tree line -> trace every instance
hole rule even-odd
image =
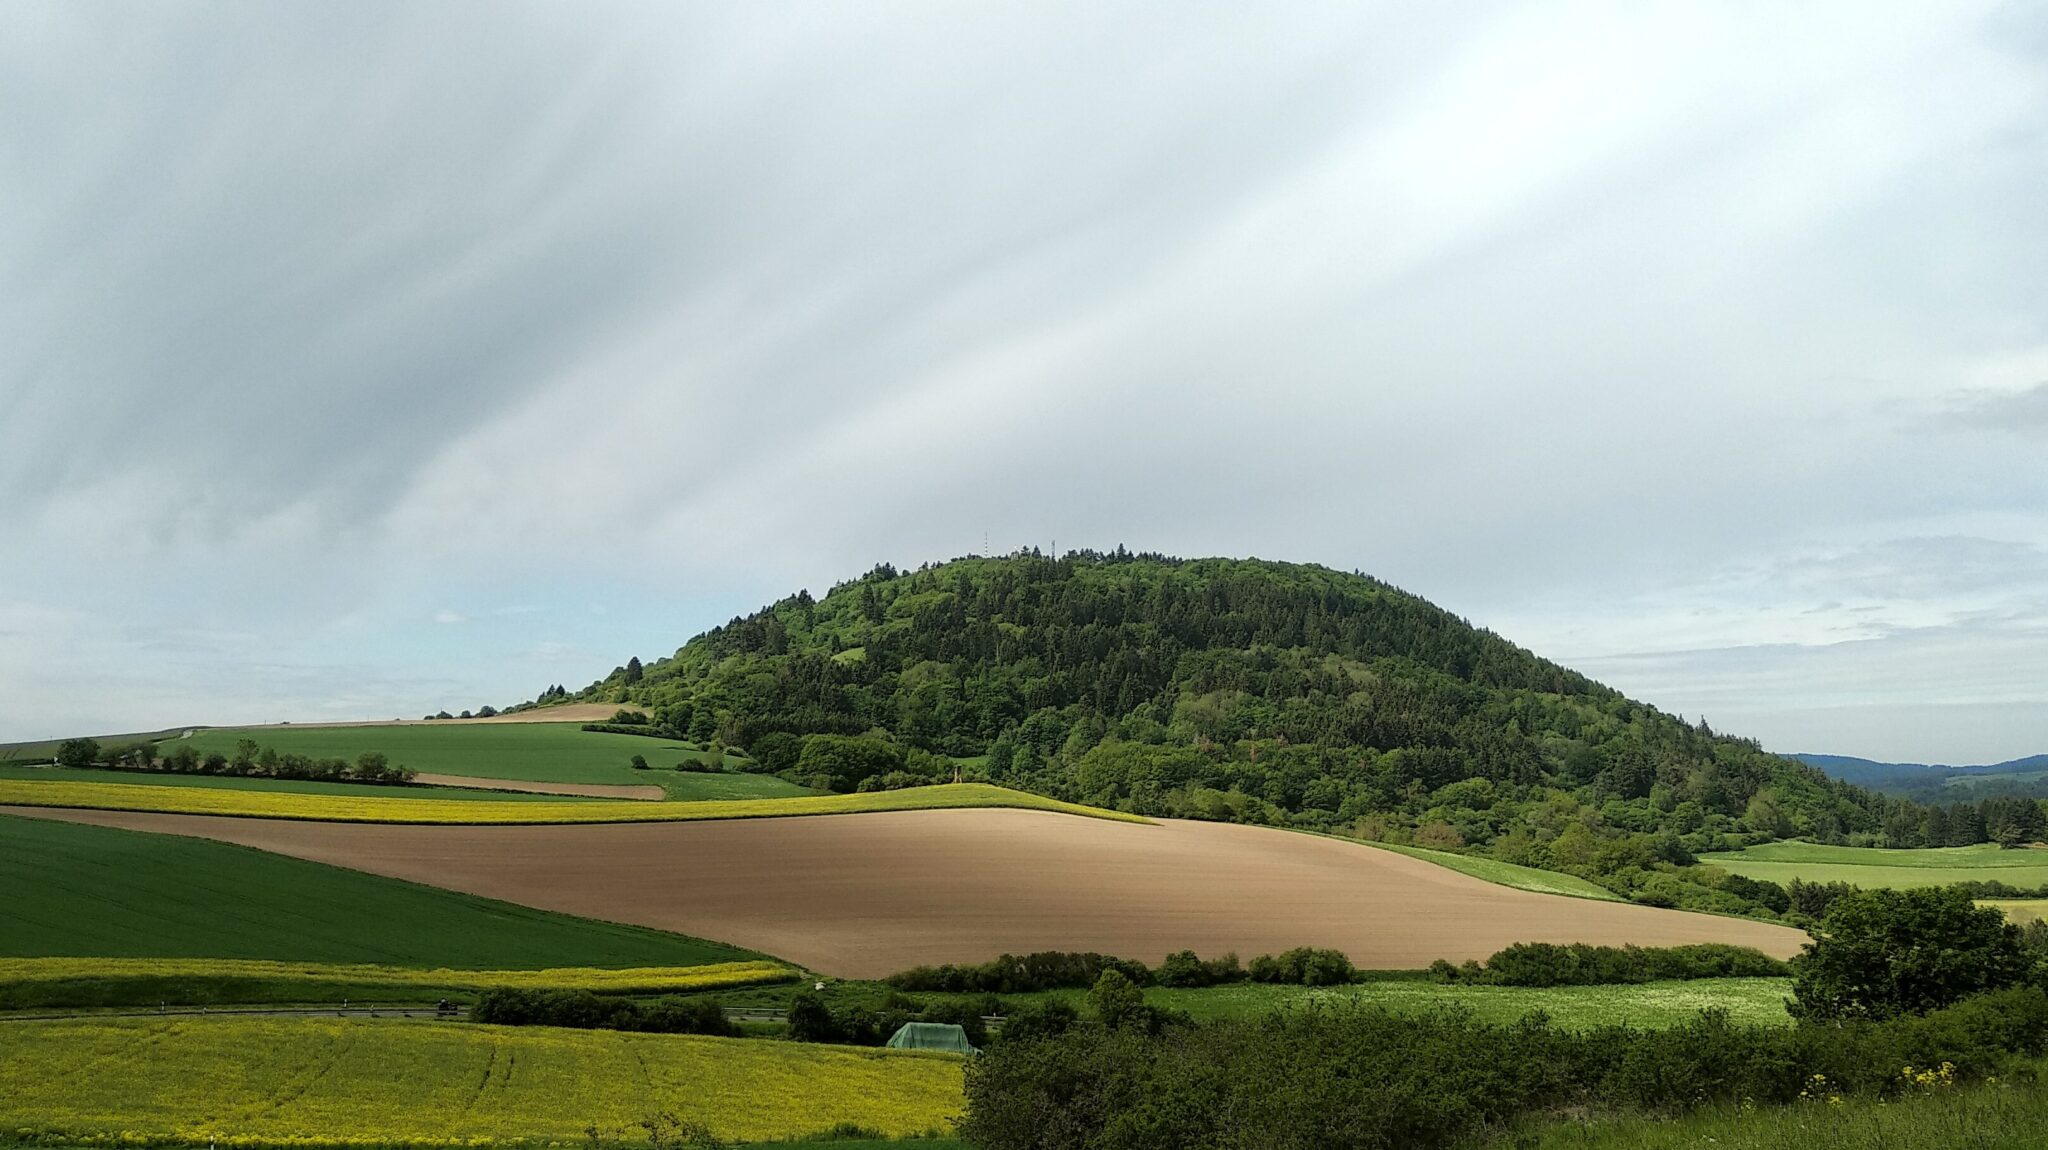
[[[157,746],[146,742],[103,748],[95,739],[85,738],[63,741],[56,750],[55,760],[58,766],[188,774],[395,785],[410,784],[418,774],[410,767],[391,763],[383,752],[363,752],[352,761],[341,758],[319,758],[275,750],[246,738],[238,740],[232,754],[213,752],[202,754],[189,745],[180,744],[159,755]]]

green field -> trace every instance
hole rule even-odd
[[[1618,895],[1590,881],[1573,875],[1513,864],[1454,852],[1380,842],[1364,842],[1369,846],[1394,852],[1431,862],[1473,877],[1508,887],[1540,893],[1564,895],[1608,901],[1622,901]]]
[[[623,800],[591,799],[453,787],[409,786],[398,788],[355,783],[291,780],[69,768],[0,763],[0,779],[120,783],[140,785],[192,787],[289,793],[346,795],[385,794],[395,797],[442,799],[457,801],[499,800],[528,801],[575,801],[606,802]]]
[[[688,744],[643,736],[583,731],[573,723],[493,723],[489,724],[232,728],[200,730],[187,739],[165,740],[159,750],[188,745],[200,753],[232,754],[239,739],[247,738],[283,753],[352,760],[366,751],[381,751],[393,762],[419,772],[526,781],[664,786],[674,798],[749,798],[809,794],[807,789],[767,775],[707,775],[672,771],[677,761],[702,761],[707,755]],[[638,771],[629,765],[636,754],[645,758],[652,770]]]
[[[1988,844],[1964,847],[1895,850],[1833,846],[1787,841],[1754,846],[1742,851],[1701,855],[1701,861],[1752,878],[1785,884],[1796,878],[1809,882],[1847,882],[1861,887],[1917,888],[1966,881],[1995,881],[2030,889],[2048,885],[2048,850],[2007,850]]]
[[[2011,922],[2022,925],[2048,919],[2048,899],[2034,899],[2032,900],[1981,900],[1980,905],[1998,908],[2003,911]]]
[[[247,958],[485,969],[530,969],[573,966],[687,966],[760,957],[733,947],[644,928],[596,922],[204,840],[0,815],[0,956],[19,957]]]
[[[475,1145],[487,1141],[581,1146],[590,1125],[607,1141],[648,1142],[638,1123],[664,1112],[707,1125],[722,1139],[770,1139],[814,1134],[847,1122],[891,1136],[944,1131],[962,1108],[963,1059],[953,1056],[753,1040],[380,1019],[201,1018],[0,1023],[0,1128],[16,1138],[56,1143],[98,1141],[375,1146]]]
[[[1791,1025],[1783,1004],[1791,992],[1788,978],[1730,978],[1623,985],[1529,988],[1435,983],[1418,974],[1325,988],[1242,982],[1198,989],[1147,988],[1146,1002],[1203,1020],[1262,1017],[1273,1012],[1321,1004],[1359,1003],[1405,1012],[1422,1012],[1446,1007],[1467,1009],[1484,1022],[1512,1022],[1540,1009],[1561,1026],[1577,1029],[1620,1023],[1655,1029],[1693,1020],[1703,1008],[1725,1009],[1734,1022],[1761,1025]],[[880,1008],[890,989],[881,983],[828,981],[823,997],[835,1010]],[[785,987],[762,986],[718,993],[717,1000],[728,1006],[779,1009],[787,1004],[791,991]],[[1061,997],[1086,1014],[1086,992],[1078,989],[1000,996],[1011,1007]],[[980,1001],[983,996],[918,993],[912,999]]]

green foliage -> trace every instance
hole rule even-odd
[[[1336,950],[1312,948],[1296,948],[1278,955],[1258,956],[1252,960],[1247,969],[1248,977],[1254,982],[1294,984],[1308,986],[1333,986],[1351,982],[1356,971],[1348,957]]]
[[[2030,962],[2021,945],[2021,931],[1994,908],[1980,908],[1962,892],[1930,888],[1903,891],[1883,890],[1858,892],[1835,899],[1815,938],[1794,961],[1794,1016],[1821,1019],[1890,1017],[1941,1009],[1971,994],[2015,985],[2027,975]]]
[[[100,745],[96,740],[89,738],[68,739],[58,745],[55,755],[57,765],[77,769],[91,766],[98,760],[101,750]]]
[[[1773,978],[1788,975],[1789,965],[1754,949],[1723,944],[1697,944],[1658,948],[1596,946],[1584,944],[1516,943],[1502,949],[1473,971],[1462,971],[1444,964],[1431,970],[1442,981],[1472,981],[1506,986],[1541,987],[1576,985],[1608,985],[1717,978]]]
[[[1089,992],[1088,1003],[1096,1018],[1105,1025],[1115,1029],[1142,1018],[1145,1010],[1144,992],[1128,976],[1116,969],[1108,969],[1103,972]]]
[[[1147,985],[1153,978],[1144,963],[1088,952],[1048,952],[1018,956],[1006,954],[985,964],[921,966],[889,976],[886,984],[900,991],[919,992],[1017,994],[1064,988],[1086,988],[1095,985],[1105,971],[1117,970],[1136,985]]]
[[[540,990],[497,988],[484,991],[471,1009],[471,1021],[499,1025],[536,1025],[584,1029],[602,1029],[675,1034],[705,1034],[739,1037],[739,1028],[727,1019],[719,1003],[708,998],[667,996],[651,1001],[639,1001],[629,998],[576,990]]]
[[[630,683],[623,669],[576,696],[630,704],[687,724],[690,737],[749,747],[765,768],[844,791],[887,776],[936,775],[917,756],[982,760],[974,771],[1008,786],[1143,814],[1286,825],[1472,853],[1507,864],[1571,874],[1635,902],[1732,913],[1781,914],[1782,892],[1689,865],[1696,853],[1786,834],[1875,841],[1894,814],[1918,808],[1830,780],[1820,772],[1634,702],[1379,581],[1311,566],[1238,560],[1182,560],[1118,553],[967,559],[906,573],[884,566],[818,600],[803,592],[698,637]]]
[[[1948,1064],[1956,1082],[2009,1073],[2048,1050],[2048,993],[2029,988],[1980,997],[1936,1014],[1829,1026],[1744,1027],[1710,1011],[1681,1026],[1655,1032],[1613,1027],[1572,1033],[1535,1016],[1505,1026],[1479,1022],[1451,1010],[1410,1016],[1369,1009],[1300,1010],[1256,1020],[1168,1026],[1158,1034],[1132,1026],[1070,1029],[1055,1037],[998,1043],[967,1067],[968,1111],[959,1133],[982,1150],[1060,1150],[1105,1147],[1144,1150],[1199,1146],[1228,1150],[1440,1148],[1464,1143],[1484,1128],[1589,1105],[1663,1115],[1716,1104],[1792,1105],[1819,1089],[1828,1097],[1891,1097],[1915,1088],[1900,1068]]]
[[[736,948],[655,930],[591,921],[206,840],[7,816],[0,820],[0,956],[253,958],[467,968],[528,969],[568,966],[693,965],[758,957]]]

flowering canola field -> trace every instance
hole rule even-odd
[[[677,967],[601,968],[555,968],[535,970],[481,970],[401,967],[371,964],[180,958],[59,958],[0,958],[0,983],[95,979],[219,977],[479,990],[493,988],[586,990],[619,993],[646,993],[706,990],[787,981],[798,976],[794,969],[771,961],[750,961]]]
[[[932,809],[999,807],[1033,809],[1133,822],[1149,822],[1139,816],[1075,804],[986,784],[956,783],[872,793],[666,803],[613,803],[477,800],[454,802],[427,799],[268,792],[190,787],[162,787],[113,783],[0,779],[0,805],[158,812],[321,821],[475,825],[552,824],[710,820]]]
[[[645,1139],[636,1122],[664,1112],[708,1126],[721,1139],[761,1140],[797,1136],[847,1122],[897,1135],[946,1130],[963,1108],[963,1061],[955,1056],[820,1046],[764,1040],[506,1027],[404,1020],[211,1018],[176,1020],[75,1020],[7,1024],[0,1054],[0,1137],[68,1145],[135,1144],[401,1146],[582,1143],[591,1125],[608,1139]]]

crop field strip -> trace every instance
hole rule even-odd
[[[458,801],[546,801],[552,796],[487,790],[464,786],[434,786],[376,787],[358,783],[95,769],[74,769],[43,765],[0,764],[0,780],[141,785],[296,794],[320,794],[353,797],[368,795]]]
[[[0,946],[4,957],[85,957],[246,959],[484,969],[516,968],[689,966],[760,959],[757,952],[658,930],[584,919],[417,883],[191,837],[144,833],[44,819],[0,817]]]
[[[614,968],[571,967],[530,970],[423,968],[353,963],[312,963],[238,959],[66,958],[0,958],[0,983],[56,981],[85,978],[109,979],[242,978],[279,982],[314,981],[367,986],[427,987],[472,990],[500,988],[584,990],[622,994],[690,992],[791,981],[800,973],[785,965],[765,960],[686,966]]]
[[[1796,878],[1808,882],[1847,882],[1864,888],[1911,888],[1946,885],[1964,881],[1996,881],[2026,889],[2048,885],[2048,850],[2031,849],[2007,850],[1991,845],[1946,848],[1894,849],[1841,847],[1799,842],[1777,842],[1734,852],[1703,855],[1701,861],[1747,877],[1785,884]]]
[[[946,784],[892,791],[763,799],[713,800],[687,803],[491,801],[444,802],[373,795],[361,797],[139,786],[104,783],[46,782],[0,779],[0,807],[46,807],[335,822],[494,825],[700,821],[979,807],[1014,807],[1138,823],[1149,821],[1136,816],[1069,803],[985,784]]]
[[[1481,959],[1518,940],[1653,945],[1725,941],[1788,957],[1806,940],[1803,933],[1777,924],[1513,890],[1424,861],[1343,840],[1233,824],[1167,821],[1149,825],[1001,808],[878,812],[852,818],[508,827],[323,824],[100,811],[50,811],[51,818],[203,836],[613,922],[629,922],[729,941],[841,977],[879,977],[920,963],[979,962],[1006,951],[1091,950],[1156,962],[1175,949],[1254,956],[1305,944],[1335,947],[1370,969],[1418,968],[1437,958]]]
[[[956,1056],[723,1038],[488,1026],[400,1020],[208,1018],[167,1020],[70,1020],[9,1023],[0,1050],[0,1127],[17,1137],[65,1145],[166,1142],[224,1146],[294,1144],[357,1146],[583,1142],[585,1126],[595,1125],[615,1139],[644,1134],[632,1125],[662,1109],[708,1125],[720,1138],[759,1140],[800,1136],[850,1122],[895,1136],[945,1130],[962,1108],[963,1061]]]

